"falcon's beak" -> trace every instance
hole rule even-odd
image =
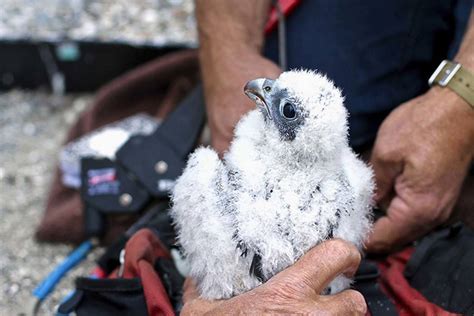
[[[270,108],[267,100],[266,95],[271,89],[272,85],[273,87],[274,80],[263,78],[252,80],[247,83],[244,88],[245,94],[256,103],[259,108],[264,109],[266,114],[269,119],[272,119]]]

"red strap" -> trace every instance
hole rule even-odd
[[[409,284],[403,273],[406,265],[414,250],[413,248],[409,248],[391,256],[379,264],[381,275],[380,277],[382,288],[395,304],[400,316],[422,315],[429,316],[448,316],[457,315],[446,311],[440,307],[430,302],[419,292]]]
[[[300,2],[302,0],[278,0],[283,12],[285,16],[288,16],[296,7]],[[265,27],[265,33],[267,34],[271,32],[277,26],[278,22],[278,16],[276,8],[273,7],[270,12],[269,17],[267,23]]]
[[[138,270],[139,262],[143,260],[148,262],[152,265],[154,265],[155,261],[158,257],[162,257],[171,258],[165,247],[161,243],[153,232],[148,229],[142,229],[135,233],[127,243],[125,249],[125,261],[123,277],[128,278],[132,278],[140,275],[140,271]]]
[[[154,269],[154,264],[157,258],[162,257],[170,258],[170,256],[168,252],[155,235],[149,229],[143,229],[136,232],[127,243],[125,249],[125,260],[123,277],[128,278],[139,277],[142,283],[149,316],[173,316],[174,312],[166,291],[158,275]]]

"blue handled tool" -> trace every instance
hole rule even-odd
[[[94,246],[96,244],[91,240],[89,240],[84,242],[71,252],[65,260],[58,266],[35,288],[33,292],[33,301],[31,308],[32,315],[36,314],[41,303],[51,292],[59,282],[64,275],[73,268],[84,259]]]

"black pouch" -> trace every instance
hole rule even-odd
[[[147,307],[141,282],[139,278],[127,279],[102,279],[78,278],[76,281],[76,291],[73,297],[59,307],[58,312],[62,314],[68,314],[74,311],[79,316],[90,316],[88,315],[101,316],[119,315],[128,316],[144,316],[148,315]]]
[[[122,146],[116,154],[117,161],[133,174],[134,174],[152,196],[159,198],[168,198],[170,191],[174,185],[174,182],[181,173],[185,166],[187,157],[196,144],[204,122],[205,116],[204,98],[201,85],[192,91],[177,107],[166,119],[154,133],[146,136],[140,135],[133,136]]]
[[[135,180],[133,175],[129,174],[125,169],[112,160],[105,158],[83,158],[81,161],[81,196],[84,203],[85,227],[85,232],[87,237],[100,236],[104,232],[105,220],[105,215],[137,214],[143,209],[150,199],[149,193]]]
[[[154,266],[155,270],[158,274],[166,290],[169,299],[171,303],[176,314],[179,314],[183,306],[182,297],[183,299],[183,292],[184,278],[178,271],[174,263],[171,259],[163,258],[158,258]]]
[[[474,315],[474,231],[459,223],[450,227],[431,234],[426,237],[418,244],[405,269],[404,275],[409,281],[411,285],[421,293],[430,301],[440,306],[444,309],[451,312],[466,315]]]

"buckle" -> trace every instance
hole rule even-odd
[[[450,81],[454,76],[460,68],[462,66],[458,63],[452,62],[448,60],[443,60],[434,72],[430,77],[428,81],[429,85],[431,86],[436,83],[437,84],[443,87],[447,86]]]

